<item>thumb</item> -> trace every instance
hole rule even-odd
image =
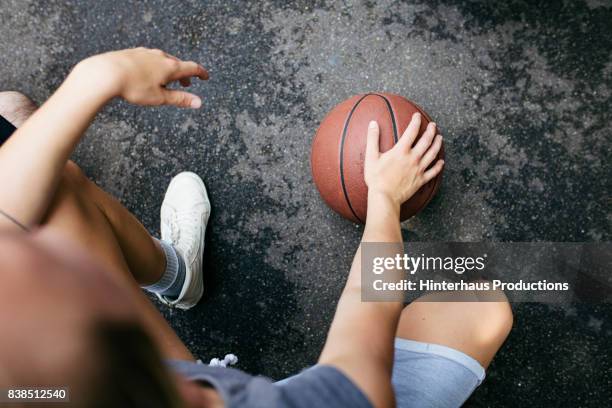
[[[379,124],[375,121],[371,121],[369,124],[367,134],[367,139],[365,159],[366,162],[377,159],[380,153],[379,148]]]
[[[201,99],[197,96],[188,92],[177,90],[164,90],[164,104],[169,105],[186,108],[191,108],[196,109],[201,107],[202,103]]]

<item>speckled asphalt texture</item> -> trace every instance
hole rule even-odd
[[[116,196],[157,235],[159,209],[167,181],[180,170],[193,170],[204,178],[214,206],[207,239],[206,268],[209,277],[207,298],[191,312],[162,310],[187,344],[203,360],[231,352],[239,355],[241,369],[279,379],[315,362],[362,230],[329,211],[319,198],[309,172],[309,148],[316,126],[328,110],[341,100],[363,91],[384,91],[402,94],[422,105],[437,122],[445,135],[447,162],[444,183],[438,196],[422,214],[404,224],[406,239],[441,241],[611,241],[611,201],[612,1],[489,2],[457,1],[298,1],[294,2],[186,1],[50,1],[0,0],[0,88],[20,90],[42,103],[78,60],[94,53],[139,45],[161,48],[180,57],[201,61],[211,72],[211,81],[194,85],[206,102],[200,111],[182,111],[172,108],[143,109],[115,101],[99,115],[74,157],[90,177]],[[608,305],[576,305],[569,307],[516,304],[514,330],[488,372],[488,378],[468,402],[468,406],[598,406],[611,404],[612,307]]]

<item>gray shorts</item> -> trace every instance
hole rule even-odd
[[[460,407],[484,379],[485,371],[478,361],[460,351],[444,346],[407,340],[398,338],[395,342],[395,357],[392,381],[395,391],[398,407]]]
[[[395,390],[397,407],[460,407],[483,380],[485,376],[485,370],[476,360],[460,351],[444,346],[396,338],[395,343],[395,351],[392,381]],[[275,383],[281,386],[291,381],[298,380],[303,373]],[[318,366],[314,366],[305,371],[312,370]]]
[[[273,383],[262,377],[254,377],[237,370],[215,367],[183,361],[169,361],[170,367],[189,379],[208,383],[219,391],[228,408],[239,407],[336,407],[367,408],[372,407],[364,395],[347,377],[334,367],[322,365],[316,365],[286,379]],[[395,359],[392,379],[398,407],[460,407],[485,377],[485,370],[476,360],[457,350],[443,346],[401,339],[395,339]]]

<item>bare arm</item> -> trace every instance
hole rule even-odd
[[[403,305],[403,301],[391,302],[361,302],[361,245],[356,252],[346,285],[338,304],[335,316],[319,363],[334,365],[354,381],[376,407],[389,407],[395,404],[391,380],[394,339]],[[415,146],[411,147],[418,134],[420,115],[416,114],[402,137],[393,149],[383,154],[379,153],[379,128],[374,122],[368,130],[368,145],[366,154],[365,177],[369,188],[367,222],[361,242],[376,242],[403,243],[399,221],[401,204],[409,198],[424,184],[436,176],[442,170],[443,162],[439,160],[431,169],[426,170],[436,157],[442,142],[441,136],[435,136],[435,125],[431,124]]]
[[[0,149],[0,209],[28,227],[35,226],[43,219],[65,165],[85,131],[99,110],[113,97],[120,96],[133,103],[145,105],[156,105],[169,104],[185,107],[199,107],[201,103],[197,96],[184,92],[165,89],[164,84],[177,80],[186,85],[189,77],[194,75],[206,80],[209,74],[195,62],[183,62],[160,51],[140,48],[108,53],[92,57],[79,63],[52,97],[25,122]],[[0,228],[19,228],[5,217],[0,216]]]

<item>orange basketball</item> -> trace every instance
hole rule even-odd
[[[402,135],[415,112],[420,112],[423,118],[418,139],[432,118],[414,103],[398,95],[383,93],[368,93],[351,97],[334,107],[321,123],[313,141],[311,156],[311,167],[314,181],[323,200],[335,211],[344,217],[355,222],[364,223],[367,212],[367,188],[364,178],[364,161],[367,129],[370,121],[374,120],[378,122],[380,130],[380,151],[384,152],[392,148]],[[422,210],[431,200],[439,188],[442,177],[442,173],[426,184],[401,206],[401,221],[406,220]],[[444,152],[442,147],[437,159],[444,158]]]

